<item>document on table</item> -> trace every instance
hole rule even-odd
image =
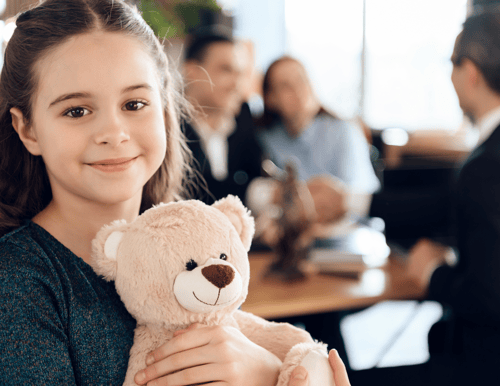
[[[314,265],[320,272],[331,273],[350,273],[354,274],[359,273],[368,268],[381,267],[386,263],[390,253],[390,249],[383,233],[365,226],[358,226],[348,233],[336,237],[317,239],[310,253],[308,261]]]

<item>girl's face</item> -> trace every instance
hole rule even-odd
[[[295,115],[300,113],[309,107],[310,103],[314,102],[314,96],[309,82],[306,73],[301,65],[292,60],[286,60],[277,64],[271,71],[269,79],[270,88],[267,97],[269,107],[284,119],[293,119]]]
[[[42,156],[47,169],[54,200],[72,200],[76,203],[87,201],[103,204],[112,204],[129,201],[140,204],[143,187],[163,162],[166,151],[166,139],[165,118],[156,66],[153,60],[137,39],[121,33],[94,32],[73,37],[58,47],[39,62],[36,68],[39,84],[33,107],[32,125],[27,129],[28,137],[22,141],[31,153]]]

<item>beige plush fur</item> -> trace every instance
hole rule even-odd
[[[237,327],[252,341],[277,355],[283,362],[278,386],[287,385],[291,371],[311,351],[318,350],[326,354],[325,346],[313,341],[308,333],[288,324],[270,322],[237,309],[245,300],[248,291],[249,271],[248,253],[254,232],[254,220],[239,199],[232,195],[209,206],[195,200],[190,200],[159,205],[145,212],[130,224],[123,221],[117,221],[101,229],[93,242],[93,269],[109,281],[114,281],[118,293],[130,313],[137,321],[133,347],[130,353],[129,367],[124,385],[135,385],[133,378],[137,372],[145,367],[145,358],[147,354],[172,338],[175,331],[183,329],[196,322],[208,325],[222,324]]]

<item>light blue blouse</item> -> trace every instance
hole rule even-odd
[[[380,183],[375,174],[370,158],[369,146],[360,129],[345,121],[337,119],[325,114],[317,116],[311,124],[297,137],[290,137],[281,123],[275,125],[268,130],[264,130],[259,133],[259,139],[266,155],[280,168],[284,168],[288,161],[292,161],[297,165],[299,179],[307,180],[316,175],[329,174],[337,177],[347,184],[353,190],[365,193],[373,193],[380,188]]]

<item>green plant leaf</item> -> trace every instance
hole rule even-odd
[[[139,4],[139,8],[145,21],[159,38],[185,37],[191,30],[199,26],[201,20],[200,15],[203,10],[208,10],[216,13],[221,12],[221,8],[215,0],[172,0],[168,2],[168,6],[162,5],[160,1],[156,0],[142,0]]]

